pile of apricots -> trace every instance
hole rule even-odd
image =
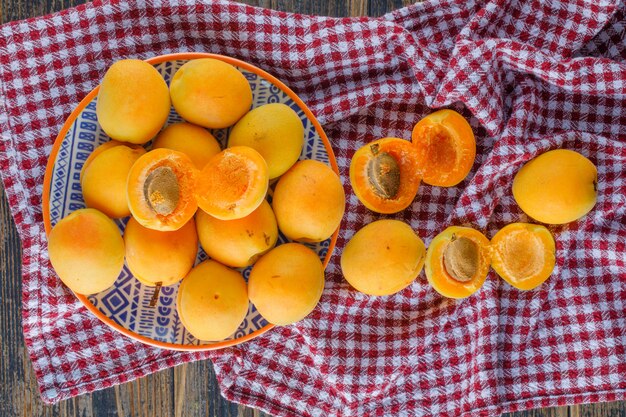
[[[300,242],[318,242],[329,238],[339,226],[345,210],[345,195],[339,176],[326,164],[311,160],[299,160],[304,143],[304,128],[299,116],[287,105],[278,103],[262,105],[251,109],[253,96],[249,83],[236,67],[217,59],[204,58],[188,61],[177,70],[169,86],[153,66],[140,60],[122,60],[113,64],[105,74],[99,89],[96,110],[98,122],[111,140],[97,147],[83,164],[80,178],[86,209],[76,210],[58,222],[50,232],[48,249],[51,262],[62,281],[77,294],[92,294],[107,290],[119,276],[125,262],[132,274],[144,284],[158,288],[178,283],[177,308],[181,321],[190,333],[201,340],[218,341],[229,337],[243,321],[252,302],[262,316],[271,323],[285,325],[299,321],[312,311],[320,299],[325,283],[324,268],[317,254]],[[223,149],[208,129],[231,128],[227,148]],[[185,121],[164,127],[172,106]],[[199,243],[210,259],[194,266]],[[128,218],[123,237],[113,219]],[[270,182],[276,182],[271,206],[266,198]],[[248,283],[236,268],[252,267]],[[279,230],[293,242],[277,246]]]
[[[555,241],[551,232],[544,225],[525,223],[509,224],[497,232],[490,241],[483,233],[470,227],[458,226],[448,227],[434,238],[427,249],[418,235],[405,222],[394,220],[379,220],[366,225],[353,236],[344,249],[341,258],[341,266],[345,279],[356,289],[368,295],[387,295],[396,293],[411,284],[424,268],[428,282],[441,295],[451,298],[466,298],[482,287],[491,266],[507,283],[521,290],[533,289],[547,280],[555,267],[556,259]],[[469,123],[457,112],[446,109],[429,114],[414,126],[411,141],[397,138],[384,138],[370,143],[357,150],[352,159],[350,169],[350,182],[357,197],[370,210],[380,213],[396,213],[408,207],[416,196],[421,181],[432,186],[451,187],[463,181],[472,169],[476,152],[475,138]],[[541,154],[523,166],[514,178],[512,190],[515,201],[529,217],[547,224],[565,224],[583,217],[594,207],[596,200],[597,170],[592,162],[579,153],[563,148]]]

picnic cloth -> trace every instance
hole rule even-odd
[[[43,17],[9,23],[0,28],[0,165],[3,182],[23,245],[23,322],[25,338],[45,403],[50,403],[117,384],[184,362],[209,358],[214,362],[222,394],[230,400],[256,407],[278,416],[495,416],[506,411],[577,403],[626,399],[626,78],[625,4],[603,1],[520,1],[428,0],[377,18],[330,18],[283,13],[222,1],[188,1],[95,2]],[[220,53],[248,61],[272,73],[296,91],[318,117],[333,145],[348,200],[336,250],[326,272],[327,284],[317,309],[299,324],[274,329],[246,344],[216,352],[184,353],[156,349],[121,336],[89,314],[59,280],[49,265],[41,209],[43,174],[51,146],[64,120],[116,59],[187,51]],[[491,271],[482,289],[465,300],[446,300],[429,287],[423,273],[407,289],[389,297],[370,297],[352,290],[342,277],[338,258],[348,239],[361,227],[382,216],[407,221],[427,243],[448,225],[472,225],[490,236],[509,222],[530,221],[516,205],[511,194],[512,177],[525,162],[548,149],[571,148],[590,158],[598,168],[597,206],[581,220],[551,229],[556,237],[557,265],[551,279],[535,290],[524,292],[512,288]],[[422,185],[412,206],[395,216],[375,215],[358,202],[348,182],[349,160],[357,148],[372,140],[389,136],[408,138],[415,122],[441,106],[456,109],[469,119],[477,137],[477,158],[467,180],[452,189]]]

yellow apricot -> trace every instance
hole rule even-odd
[[[110,140],[96,147],[89,155],[83,164],[81,170],[79,179],[82,184],[82,180],[84,173],[87,168],[96,157],[106,150],[111,148],[117,146],[123,145],[123,143],[115,140]],[[130,145],[130,147],[137,146],[135,145]]]
[[[134,59],[116,61],[106,72],[101,83],[97,100],[96,111],[98,122],[107,135],[116,140],[138,144],[144,144],[156,135],[167,119],[170,109],[170,100],[168,88],[163,78],[153,66],[143,61]]]
[[[250,85],[242,73],[235,67],[225,62],[210,58],[203,58],[189,61],[179,68],[175,74],[170,84],[170,93],[173,105],[180,116],[186,120],[197,125],[214,129],[221,129],[232,125],[244,115],[250,109],[252,102],[252,93]]]
[[[300,243],[288,243],[277,247],[261,257],[253,267],[249,279],[249,291],[250,301],[254,304],[258,311],[268,322],[278,325],[288,325],[304,319],[316,307],[324,288],[324,268],[317,254]]]
[[[152,147],[153,149],[164,148],[175,150],[184,153],[192,160],[196,167],[200,170],[204,167],[211,157],[220,152],[220,145],[212,134],[204,128],[189,123],[181,122],[170,125],[160,132],[154,141]]]
[[[564,149],[557,149],[541,154],[524,165],[516,175],[514,179],[512,189],[515,200],[522,210],[531,217],[541,222],[551,224],[565,224],[576,220],[587,214],[594,206],[596,202],[597,170],[594,164],[588,159],[575,151]]]
[[[304,128],[302,122],[296,112],[286,105],[281,103],[271,103],[256,108],[244,115],[235,125],[229,135],[228,147],[241,145],[251,147],[259,152],[267,162],[270,179],[277,178],[289,169],[298,159],[301,153],[304,142]]]
[[[344,277],[354,288],[363,293],[377,296],[394,294],[405,288],[414,281],[422,269],[426,250],[423,242],[410,226],[402,221],[385,219],[372,222],[359,230],[350,240],[345,247],[341,256],[341,267]]]
[[[318,242],[329,238],[339,226],[345,210],[345,197],[344,190],[338,175],[327,165],[319,161],[311,160],[303,160],[298,162],[279,179],[274,192],[272,203],[277,220],[279,228],[288,239],[304,242]]]
[[[124,243],[117,225],[104,214],[97,210],[88,208],[74,211],[59,221],[52,229],[48,237],[48,251],[51,263],[63,283],[76,293],[88,295],[98,293],[112,286],[122,270],[124,262]]]
[[[197,339],[208,341],[218,341],[226,338],[235,332],[247,315],[249,303],[246,283],[241,274],[214,261],[207,260],[194,267],[179,285],[177,300],[177,310],[181,321],[185,328]]]
[[[196,214],[198,236],[204,250],[208,256],[230,267],[245,267],[253,264],[262,255],[275,246],[278,236],[278,230],[276,220],[273,212],[267,201],[263,200],[260,206],[246,217],[233,220],[220,220],[200,210]]]

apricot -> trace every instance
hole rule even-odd
[[[413,282],[422,270],[424,263],[426,249],[424,243],[408,224],[401,221],[384,219],[372,222],[359,230],[350,240],[345,247],[341,256],[341,267],[344,277],[354,288],[363,293],[378,296],[394,294],[405,288]]]
[[[252,90],[244,75],[235,67],[225,62],[210,58],[203,58],[189,61],[179,68],[172,79],[170,86],[170,93],[173,105],[179,115],[189,122],[208,128],[217,129],[225,128],[234,124],[250,109],[252,102]]]
[[[315,307],[320,299],[325,285],[324,268],[317,254],[300,243],[287,243],[277,247],[261,257],[253,267],[249,277],[249,292],[250,300],[261,314],[268,322],[278,325],[288,325],[304,319]]]
[[[268,202],[264,200],[259,207],[246,217],[234,220],[220,220],[199,210],[196,215],[197,232],[202,246],[208,256],[230,267],[245,267],[253,264],[262,255],[275,246],[278,236],[278,228],[274,214]]]
[[[456,185],[465,179],[469,173],[474,163],[476,152],[476,144],[474,135],[470,125],[463,116],[452,110],[444,109],[435,112],[421,119],[415,126],[412,132],[412,141],[417,151],[417,159],[423,182],[433,186],[451,187]]]
[[[123,143],[115,140],[110,140],[96,147],[89,155],[83,164],[80,173],[80,181],[82,184],[82,179],[84,175],[86,169],[97,156],[106,150],[116,146],[123,145]],[[134,145],[128,145],[132,148]]]
[[[279,179],[273,195],[273,206],[279,228],[288,239],[304,242],[318,242],[328,239],[339,226],[345,210],[345,195],[339,176],[327,165],[321,162],[313,160],[303,160],[298,162]]]
[[[154,141],[152,147],[154,149],[165,148],[175,150],[186,154],[193,162],[199,170],[203,168],[209,160],[213,156],[220,152],[221,148],[218,142],[210,132],[203,128],[189,123],[182,122],[170,125],[160,132]]]
[[[512,188],[513,195],[518,205],[527,215],[541,222],[551,224],[565,224],[579,219],[587,214],[595,206],[597,186],[597,170],[594,164],[588,159],[575,151],[564,149],[557,149],[541,154],[524,165],[515,176]]]
[[[357,197],[368,209],[380,213],[396,213],[408,207],[416,196],[420,183],[419,168],[414,147],[410,142],[397,138],[383,138],[367,144],[359,149],[353,156],[350,166],[350,182]]]
[[[140,156],[146,153],[145,149],[140,146],[128,146],[111,144],[103,150],[99,147],[95,149],[96,156],[85,163],[82,173],[81,184],[83,196],[86,206],[97,209],[112,218],[121,218],[130,215],[126,189],[127,185],[127,178],[132,166]]]
[[[170,231],[177,230],[186,224],[194,215],[197,209],[197,202],[193,195],[196,182],[197,170],[191,160],[184,154],[177,151],[161,148],[148,152],[139,158],[132,167],[128,175],[127,186],[128,202],[130,210],[134,218],[143,226],[150,229],[162,231]]]
[[[447,228],[435,237],[428,248],[426,255],[425,267],[426,277],[433,288],[443,296],[458,299],[467,297],[480,289],[484,282],[488,273],[491,261],[489,240],[480,232],[469,227],[453,226]]]
[[[107,71],[102,80],[97,98],[96,111],[98,121],[105,133],[112,138],[120,141],[138,144],[144,144],[154,137],[165,123],[170,110],[170,98],[167,84],[157,70],[151,65],[143,61],[134,59],[116,61]]]
[[[551,274],[555,266],[555,242],[553,236],[547,228],[541,225],[522,223],[514,223],[506,226],[496,233],[491,241],[492,251],[492,266],[496,273],[511,285],[522,290],[529,290],[535,288],[545,282]]]
[[[247,288],[246,283],[241,274],[214,261],[208,260],[195,266],[182,281],[178,290],[177,303],[177,310],[183,326],[197,339],[209,341],[217,341],[225,339],[235,332],[243,321],[247,314],[249,305]]]
[[[51,264],[64,284],[76,293],[88,295],[98,293],[112,286],[121,272],[124,264],[124,243],[117,225],[104,214],[95,209],[88,208],[74,211],[59,221],[52,229],[48,237],[48,251]]]
[[[299,159],[304,143],[304,128],[302,122],[296,112],[286,105],[281,103],[271,103],[256,108],[247,113],[238,121],[230,132],[228,146],[237,146],[241,145],[251,147],[259,152],[268,164],[269,175],[270,179],[277,178],[289,169]]]
[[[239,219],[248,215],[258,208],[263,201],[268,190],[269,180],[267,165],[264,159],[258,152],[251,148],[243,146],[235,146],[224,150],[211,158],[200,173],[198,180],[195,194],[199,207],[204,211],[217,219],[226,220]]]
[[[135,219],[131,217],[124,232],[124,239],[126,251],[126,262],[132,274],[141,282],[146,285],[153,286],[157,285],[166,286],[174,284],[181,280],[193,267],[198,249],[198,240],[195,223],[193,218],[178,230],[165,232],[149,229],[142,226]]]

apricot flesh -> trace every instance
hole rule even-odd
[[[215,261],[207,260],[194,267],[179,285],[177,300],[177,310],[183,326],[197,339],[208,341],[220,341],[232,335],[242,323],[247,314],[249,305],[247,285],[241,274]]]
[[[289,169],[299,159],[304,143],[304,128],[302,122],[296,112],[286,105],[281,103],[271,103],[255,108],[243,116],[235,125],[229,135],[228,146],[248,146],[258,151],[267,162],[270,179],[277,178]]]
[[[503,279],[516,288],[523,290],[529,290],[537,287],[547,280],[553,271],[556,262],[555,251],[555,242],[553,236],[547,228],[541,225],[522,223],[514,223],[506,226],[497,232],[491,240],[492,252],[492,267]]]
[[[124,264],[124,243],[117,225],[104,214],[94,209],[88,208],[74,211],[59,221],[52,229],[48,237],[48,251],[51,264],[64,284],[76,293],[88,295],[98,293],[112,286],[121,272]]]
[[[234,124],[250,109],[252,102],[252,93],[250,85],[244,75],[235,67],[225,62],[210,58],[203,58],[189,61],[179,68],[172,79],[170,86],[170,93],[173,105],[179,115],[189,122],[208,128],[215,129],[225,128]]]
[[[210,132],[203,128],[189,123],[181,122],[170,125],[160,132],[153,142],[152,149],[166,148],[178,151],[187,155],[193,162],[198,169],[202,169],[213,156],[220,152],[220,146],[216,139]]]
[[[154,286],[158,284],[165,286],[174,284],[181,280],[191,269],[195,261],[198,248],[198,240],[195,223],[192,219],[178,230],[165,232],[149,229],[140,225],[135,219],[131,217],[124,232],[124,239],[126,251],[126,262],[132,274],[145,285]]]
[[[277,247],[261,257],[253,267],[249,279],[249,292],[250,300],[261,314],[268,322],[278,325],[288,325],[304,319],[316,306],[322,294],[325,282],[323,266],[317,254],[300,243],[287,243]]]
[[[558,149],[543,153],[525,164],[516,175],[513,182],[512,190],[515,200],[521,209],[529,216],[538,221],[549,224],[565,224],[580,219],[592,210],[596,202],[597,176],[597,169],[591,161],[577,152],[565,149]]]
[[[319,161],[311,160],[303,160],[298,162],[284,174],[279,180],[274,191],[272,203],[279,228],[285,236],[292,240],[304,242],[318,242],[329,238],[339,226],[345,210],[345,193],[339,177],[329,166]]]
[[[234,220],[220,220],[200,210],[196,214],[197,229],[201,244],[204,250],[209,257],[228,266],[241,268],[251,265],[262,255],[275,246],[278,238],[278,228],[274,214],[268,202],[264,200],[258,208],[246,217]]]
[[[115,62],[106,72],[101,82],[96,105],[96,112],[98,121],[102,128],[108,136],[119,141],[137,144],[144,144],[154,137],[164,124],[168,116],[170,108],[170,97],[167,85],[163,78],[153,66],[143,61],[134,59],[126,59]]]
[[[410,226],[402,221],[385,219],[372,222],[361,229],[352,237],[345,247],[341,256],[341,269],[346,280],[357,290],[363,293],[377,296],[390,295],[396,293],[410,285],[417,277],[423,268],[426,250],[423,242]]]

